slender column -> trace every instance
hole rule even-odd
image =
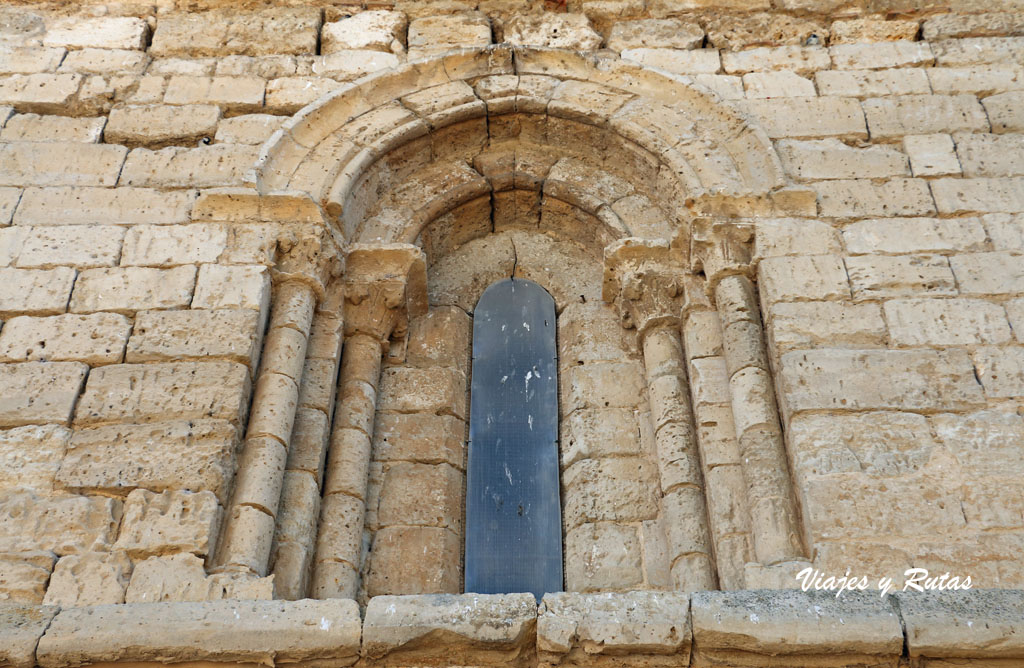
[[[266,576],[283,481],[289,443],[295,416],[306,348],[316,299],[315,291],[307,282],[289,280],[275,287],[269,328],[267,332],[243,450],[223,533],[215,559],[215,571],[238,571],[259,576]]]
[[[740,448],[742,467],[750,507],[755,553],[758,561],[765,566],[804,557],[792,486],[773,384],[766,353],[762,325],[754,285],[745,275],[729,275],[720,279],[713,290],[722,325],[724,349],[732,401],[735,426]]]

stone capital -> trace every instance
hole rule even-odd
[[[276,261],[273,271],[274,280],[279,283],[296,280],[304,282],[311,286],[320,300],[326,296],[326,286],[332,279],[341,275],[344,266],[342,254],[338,245],[324,226],[311,224],[303,224],[287,227],[278,235]]]
[[[667,242],[635,238],[626,238],[613,243],[605,249],[604,273],[602,297],[605,302],[616,304],[624,328],[635,328],[642,335],[652,328],[661,325],[678,326],[681,314],[686,270],[677,252]]]
[[[753,254],[753,228],[748,224],[738,224],[733,221],[717,220],[713,218],[698,218],[693,225],[691,254],[693,266],[703,268],[710,290],[722,277],[732,274],[742,274],[750,276],[753,269],[751,262]]]
[[[428,306],[425,256],[418,247],[408,244],[357,244],[350,247],[346,260],[346,268],[343,281],[345,335],[363,334],[372,336],[383,343],[392,338],[404,338],[409,319],[426,313]]]

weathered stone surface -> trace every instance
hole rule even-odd
[[[244,363],[255,371],[259,353],[259,312],[251,309],[219,309],[215,310],[147,311],[138,314],[126,355],[126,362],[164,361],[212,358],[220,358]],[[5,341],[0,332],[0,349]]]
[[[464,48],[489,45],[491,41],[491,26],[486,17],[472,12],[447,16],[434,16],[412,20],[409,25],[408,34],[409,59],[419,58],[437,54],[456,48]]]
[[[743,75],[742,79],[746,90],[746,97],[750,99],[758,99],[784,97],[812,97],[816,95],[814,84],[811,80],[789,71],[780,71],[776,72],[750,73]]]
[[[313,72],[321,77],[329,77],[330,79],[307,77],[293,77],[285,79],[276,79],[268,83],[266,104],[268,109],[278,113],[288,108],[298,109],[297,105],[310,102],[329,91],[340,87],[339,81],[350,81],[374,72],[398,66],[401,60],[396,55],[380,51],[362,49],[360,50],[340,50],[318,58],[313,63]]]
[[[1014,660],[1024,656],[1024,648],[1018,639],[1021,614],[1024,609],[1024,601],[1018,591],[974,589],[966,591],[899,592],[895,594],[899,603],[900,614],[906,628],[906,643],[911,657],[948,657],[953,660],[964,658],[977,659]]]
[[[804,72],[831,68],[831,61],[827,49],[813,46],[809,47],[791,45],[773,48],[763,47],[731,52],[724,52],[722,56],[723,67],[726,72],[732,74],[739,74],[756,71],[789,70]]]
[[[941,213],[982,212],[1017,212],[1024,209],[1024,178],[1015,177],[1009,178],[940,179],[932,180],[930,184],[937,209]]]
[[[0,74],[29,74],[55,71],[67,54],[64,48],[43,48],[28,46],[11,46],[0,51]]]
[[[919,29],[919,22],[915,20],[884,20],[869,18],[851,19],[833,21],[830,27],[830,43],[837,44],[863,42],[874,42],[903,40],[910,41],[915,39]]]
[[[141,225],[129,230],[125,237],[125,242],[120,261],[121,266],[146,266],[169,267],[193,263],[216,263],[228,246],[229,230],[226,226],[200,223],[183,226]]]
[[[88,370],[87,365],[76,362],[28,362],[0,365],[0,426],[11,427],[34,424],[67,424]]]
[[[222,56],[232,54],[255,56],[269,54],[311,54],[316,52],[321,19],[319,10],[312,8],[275,8],[261,11],[221,10],[203,13],[171,13],[160,16],[149,52],[153,55],[162,57],[175,56],[191,57]]]
[[[560,443],[562,467],[565,468],[582,459],[641,454],[641,446],[638,430],[638,417],[632,408],[578,409],[562,420]]]
[[[407,462],[399,462],[391,465],[384,474],[381,492],[381,501],[377,511],[378,522],[383,525],[439,526],[461,534],[462,516],[463,476],[459,470],[447,464],[426,464]]]
[[[0,269],[0,317],[8,318],[21,314],[41,316],[62,313],[66,310],[71,289],[74,282],[76,273],[74,269],[64,267],[51,270],[27,270],[8,268]]]
[[[785,169],[799,180],[878,178],[909,175],[906,155],[892,147],[878,146],[858,149],[850,147],[837,139],[803,141],[785,140],[777,142],[777,151]]]
[[[49,46],[63,46],[73,48],[138,49],[143,49],[150,30],[145,20],[133,17],[101,17],[89,19],[83,19],[79,17],[70,17],[59,20],[49,27],[42,43]]]
[[[861,98],[879,97],[893,95],[925,95],[932,92],[926,73],[922,69],[903,68],[895,69],[846,71],[826,70],[815,72],[815,79],[819,94],[825,96],[835,96]]]
[[[863,112],[859,100],[848,98],[829,98],[802,97],[762,100],[748,100],[742,103],[743,110],[762,126],[771,138],[806,138],[832,136],[863,138],[867,136]]]
[[[677,19],[641,19],[637,20],[615,22],[607,39],[607,48],[620,52],[628,49],[645,48],[695,49],[703,45],[704,31],[698,23]]]
[[[863,106],[864,112],[872,137],[882,138],[940,132],[967,131],[987,131],[989,127],[988,120],[975,96],[961,95],[948,96],[940,95],[907,95],[864,100]]]
[[[374,456],[381,461],[413,461],[430,464],[445,462],[460,469],[464,464],[465,422],[453,416],[418,413],[407,414],[397,413],[379,413],[376,418],[373,439]]]
[[[408,665],[439,666],[449,664],[456,655],[463,664],[514,663],[531,649],[536,628],[537,610],[536,602],[531,594],[509,594],[491,595],[466,594],[462,595],[431,595],[399,597],[381,596],[371,599],[367,607],[363,631],[363,653],[384,665]],[[442,642],[417,642],[425,637],[442,638]]]
[[[636,526],[607,522],[595,523],[586,523],[567,532],[565,548],[566,560],[566,587],[570,592],[591,592],[641,588],[644,580],[641,546]]]
[[[758,264],[759,283],[763,288],[767,302],[846,298],[850,295],[846,270],[840,257],[833,255],[821,255],[819,256],[795,256],[767,258]]]
[[[717,50],[707,49],[683,50],[663,48],[642,47],[623,50],[621,54],[622,58],[635,61],[645,66],[659,68],[675,74],[715,74],[721,70],[721,61]]]
[[[431,309],[429,313],[411,322],[406,352],[406,362],[413,366],[445,366],[465,370],[470,352],[470,344],[472,321],[466,313],[457,307],[448,306]]]
[[[162,100],[167,105],[214,105],[222,108],[225,112],[238,113],[259,111],[264,103],[266,82],[259,77],[245,76],[235,77],[221,76],[209,77],[175,76],[168,81]],[[135,102],[154,102],[158,100],[131,100]]]
[[[58,605],[64,608],[83,606],[120,604],[124,602],[124,595],[132,565],[127,555],[121,552],[89,552],[80,554],[64,556],[57,562],[47,588],[46,595],[43,602],[48,605]]]
[[[188,265],[167,270],[137,267],[87,269],[79,275],[68,309],[75,313],[89,313],[99,311],[110,311],[128,314],[141,310],[188,307],[191,300],[196,271],[193,266]]]
[[[369,557],[369,569],[366,575],[366,596],[433,594],[452,594],[460,592],[460,575],[459,560],[461,547],[459,535],[445,528],[439,527],[398,526],[379,529],[375,534]],[[410,554],[419,555],[413,563],[409,559]]]
[[[0,360],[7,362],[38,361],[81,361],[93,366],[121,362],[132,322],[122,316],[111,314],[77,315],[65,314],[42,318],[22,316],[10,319],[0,333]]]
[[[829,30],[821,24],[813,20],[788,16],[783,14],[759,13],[742,16],[714,16],[707,21],[708,45],[720,49],[727,49],[735,51],[752,47],[773,47],[789,45],[800,46],[813,43],[824,43],[828,38]]]
[[[25,186],[114,186],[126,155],[124,147],[108,145],[94,145],[77,142],[19,142],[8,144],[0,144],[0,185]]]
[[[60,73],[56,74],[31,74],[0,79],[0,104],[10,105],[25,113],[59,113],[65,110],[74,100],[82,85],[83,75],[75,73]]]
[[[561,383],[562,398],[560,408],[563,415],[579,409],[588,408],[631,407],[637,406],[643,396],[644,383],[641,365],[637,362],[600,362],[569,367],[567,377]]]
[[[921,216],[935,213],[935,206],[929,187],[929,182],[922,179],[893,178],[887,181],[877,182],[866,179],[838,180],[816,183],[813,187],[818,193],[820,213],[825,216],[840,217]]]
[[[196,284],[195,296],[192,300],[192,307],[196,309],[252,309],[265,313],[269,307],[270,289],[270,274],[265,266],[229,266],[210,264],[204,264],[200,268]]]
[[[931,176],[957,174],[961,173],[962,169],[954,149],[954,144],[951,136],[947,134],[933,134],[929,135],[908,135],[903,138],[904,148],[909,157],[914,176]]]
[[[256,162],[257,147],[244,145],[218,144],[193,148],[172,147],[154,151],[142,148],[135,149],[129,154],[119,180],[120,185],[164,188],[184,188],[191,187],[210,188],[242,185],[244,173]]]
[[[35,652],[38,641],[60,608],[53,606],[19,605],[5,605],[0,610],[0,648],[0,660],[12,668],[31,668],[35,661]]]
[[[202,559],[190,553],[178,553],[170,556],[152,557],[138,563],[135,567],[125,594],[125,603],[199,602],[225,599],[256,600],[271,600],[273,596],[273,578],[247,577],[229,573],[207,576]]]
[[[238,439],[236,428],[226,421],[197,419],[190,421],[162,422],[140,425],[116,425],[75,431],[57,475],[58,482],[67,489],[81,493],[99,493],[122,496],[137,488],[159,491],[170,490],[212,491],[225,503],[229,485],[234,469],[234,453]]]
[[[41,498],[30,492],[8,493],[0,494],[0,552],[13,552],[37,550],[47,550],[60,556],[108,550],[116,532],[121,514],[121,502],[109,498],[76,496],[53,498]]]
[[[338,666],[353,664],[358,657],[360,632],[358,605],[352,600],[335,599],[331,600],[275,601],[213,601],[202,603],[167,603],[160,605],[136,604],[89,609],[75,608],[63,610],[53,622],[37,651],[39,665],[53,667],[71,662],[89,663],[103,661],[151,661],[172,657],[178,661],[217,661],[247,663],[263,663],[276,660],[292,663],[312,661]]]
[[[984,347],[976,351],[972,356],[974,358],[979,382],[984,386],[986,396],[994,398],[1007,398],[1019,396],[1024,390],[1024,347],[1006,347],[1002,348]]]
[[[466,407],[466,377],[461,370],[438,367],[419,369],[408,367],[392,367],[384,370],[381,376],[377,410],[392,411],[403,413],[423,412],[441,415],[451,415],[463,419],[467,416]],[[407,390],[412,387],[417,387],[415,394]]]
[[[22,141],[45,142],[66,142],[97,143],[102,135],[106,121],[103,117],[91,117],[75,118],[55,116],[42,116],[35,114],[17,114],[8,120],[0,133],[0,140],[9,142]]]
[[[575,14],[543,13],[539,15],[518,14],[504,24],[504,41],[514,44],[560,48],[582,51],[596,49],[601,45],[602,39],[591,27],[586,15]]]
[[[643,520],[656,517],[658,503],[653,485],[657,474],[653,463],[642,457],[624,457],[618,458],[581,460],[563,472],[563,502],[564,508],[563,523],[569,529],[587,522]]]
[[[939,40],[952,38],[979,37],[990,35],[1015,35],[1024,32],[1024,15],[1020,12],[994,12],[966,15],[951,13],[929,18],[923,24],[922,35],[925,40]]]
[[[405,15],[400,12],[381,10],[370,10],[361,12],[339,21],[325,24],[321,32],[321,53],[328,54],[344,50],[363,49],[401,53],[405,50],[403,42],[408,22]]]
[[[26,235],[15,266],[26,268],[50,268],[63,265],[83,269],[116,265],[120,255],[124,229],[113,226],[94,226],[90,227],[74,226],[50,226],[31,230]]]
[[[221,120],[218,124],[214,140],[218,143],[227,143],[257,145],[264,143],[283,122],[281,117],[267,114],[249,114]]]
[[[1024,174],[1024,160],[1020,157],[1024,149],[1024,136],[1008,134],[965,134],[957,136],[956,152],[965,177],[985,177],[1018,176]]]
[[[38,604],[42,602],[55,560],[55,555],[48,551],[24,551],[26,552],[0,553],[0,600],[4,606],[1,610],[21,604]]]
[[[833,67],[837,69],[878,69],[900,67],[919,67],[933,64],[934,60],[929,44],[924,42],[902,41],[894,41],[885,43],[863,44],[841,44],[830,47],[829,52],[833,62]]]
[[[886,324],[882,317],[881,310],[877,304],[846,304],[838,302],[813,301],[793,303],[778,303],[772,307],[769,322],[769,335],[774,346],[782,350],[790,350],[796,348],[835,347],[863,348],[884,346],[886,338]]]
[[[142,146],[154,148],[175,144],[184,145],[193,144],[201,138],[214,136],[220,115],[220,108],[210,105],[190,105],[178,106],[156,105],[141,105],[114,108],[111,112],[104,136],[108,142],[133,147]]]
[[[755,229],[755,257],[764,258],[791,255],[820,255],[837,254],[841,252],[840,234],[832,225],[811,219],[793,218],[770,218],[759,220]]]
[[[968,253],[952,256],[950,260],[951,268],[956,275],[961,294],[968,295],[986,295],[1015,294],[1024,290],[1024,275],[1019,256],[1006,252],[997,252],[993,253]]]
[[[63,458],[71,433],[68,429],[55,425],[27,426],[0,431],[0,450],[5,466],[0,473],[0,488],[5,490],[26,489],[31,490],[40,495],[49,495],[53,490],[55,476]]]
[[[136,489],[129,494],[125,501],[121,530],[114,548],[125,552],[137,560],[157,555],[187,552],[201,556],[208,555],[215,541],[220,519],[220,511],[215,494],[208,491],[196,493],[181,491],[168,491],[158,494],[142,489]]]
[[[91,188],[60,187],[56,188],[27,188],[13,219],[16,225],[87,225],[110,224],[170,224],[188,222],[195,195],[195,191],[161,191],[139,188]]]
[[[985,110],[991,123],[991,128],[993,133],[1012,132],[1019,132],[1024,131],[1024,111],[1021,111],[1024,106],[1024,91],[1016,91],[985,97],[982,101]]]
[[[883,305],[892,343],[898,346],[917,346],[921,345],[944,346],[1003,343],[1009,341],[1012,335],[1003,306],[982,300],[962,299],[900,299],[888,301]]]
[[[61,71],[79,72],[91,74],[112,75],[141,75],[150,61],[149,57],[142,51],[126,49],[86,48],[79,50],[71,51],[61,63]]]

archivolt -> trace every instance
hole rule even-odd
[[[575,229],[550,230],[579,241],[593,241],[598,248],[623,235],[672,239],[696,213],[729,209],[731,199],[767,198],[784,185],[782,171],[767,136],[711,92],[688,79],[621,60],[561,51],[500,45],[482,49],[456,51],[371,75],[335,91],[300,111],[265,144],[252,178],[260,192],[301,191],[310,194],[335,219],[346,241],[412,243],[434,221],[461,207],[490,198],[491,217],[520,210],[540,196],[553,207],[574,210],[574,214],[554,218],[579,221]],[[424,235],[424,245],[454,247],[476,233],[451,229]]]

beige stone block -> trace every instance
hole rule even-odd
[[[1024,175],[1024,135],[1008,134],[961,134],[956,137],[956,152],[965,177],[996,177]]]
[[[62,48],[31,46],[11,46],[0,51],[0,74],[31,74],[49,72],[55,72],[68,52]]]
[[[627,335],[614,309],[607,304],[590,302],[582,303],[578,302],[567,305],[558,318],[558,328],[559,360],[562,365],[599,361],[618,361],[632,354]]]
[[[122,552],[100,553],[96,551],[80,554],[61,557],[54,568],[43,602],[47,605],[56,605],[66,608],[84,606],[120,604],[124,602],[124,593],[127,586],[132,566],[129,557]]]
[[[31,550],[47,550],[61,556],[108,550],[116,532],[121,513],[121,502],[113,499],[75,496],[54,498],[41,498],[29,492],[16,492],[0,495],[0,552],[15,552]]]
[[[198,309],[232,309],[243,308],[265,312],[269,305],[270,291],[270,278],[268,268],[261,266],[228,266],[209,264],[204,264],[200,268],[196,286],[196,292],[192,302],[192,307]]]
[[[956,174],[961,173],[961,164],[955,152],[952,137],[947,134],[931,134],[929,135],[908,135],[903,138],[904,148],[909,157],[914,176],[934,176]]]
[[[11,142],[65,142],[98,143],[103,133],[106,120],[101,117],[85,117],[77,118],[57,116],[42,116],[35,114],[17,114],[7,120],[0,132],[0,141]]]
[[[623,522],[656,518],[658,513],[657,490],[657,471],[655,466],[644,457],[621,457],[623,458],[581,460],[563,472],[563,501],[564,507],[563,524],[568,530],[587,522],[610,521]]]
[[[141,75],[151,60],[143,51],[127,49],[85,48],[80,50],[71,51],[60,64],[60,71],[79,72],[89,74],[112,75],[126,74]]]
[[[76,313],[87,313],[99,311],[113,311],[130,315],[135,311],[152,309],[187,308],[190,302],[195,281],[195,267],[190,265],[165,270],[161,269],[136,267],[87,269],[79,275],[69,306],[70,311]]]
[[[810,219],[796,218],[770,218],[759,220],[755,228],[755,257],[764,258],[791,255],[817,255],[836,254],[841,252],[840,233],[830,224]]]
[[[934,64],[934,57],[928,43],[911,41],[893,41],[884,43],[862,44],[838,44],[828,48],[835,69],[843,70],[858,69],[881,69],[899,67],[922,67]]]
[[[569,49],[577,51],[594,50],[601,46],[602,37],[594,31],[585,15],[576,14],[544,13],[538,15],[516,14],[503,25],[503,42],[514,44]]]
[[[76,315],[63,314],[44,318],[22,316],[13,318],[6,322],[0,334],[0,361],[9,362],[38,361],[81,361],[93,366],[121,362],[124,350],[132,324],[126,317],[113,314]]]
[[[350,81],[374,72],[396,67],[400,64],[401,60],[394,54],[373,50],[344,50],[317,57],[313,64],[313,72],[320,77],[328,77],[336,81]],[[334,88],[341,87],[335,82],[311,77],[301,78],[296,77],[289,80],[272,81],[268,87],[267,107],[278,108],[294,107],[302,98],[310,96],[309,90],[315,87],[326,91],[327,87]],[[276,92],[272,99],[270,85]]]
[[[460,536],[462,529],[463,503],[463,475],[459,470],[447,464],[434,465],[408,462],[396,462],[386,469],[380,494],[380,502],[377,512],[378,523],[385,526],[434,526],[448,528]]]
[[[33,424],[67,424],[88,368],[85,364],[74,362],[28,362],[0,365],[0,426],[11,427]]]
[[[812,187],[818,192],[820,215],[831,217],[908,216],[935,214],[935,207],[927,181],[920,179],[893,178],[887,181],[877,182],[867,179],[837,180],[817,183]]]
[[[60,608],[53,606],[42,607],[37,605],[17,604],[12,602],[4,606],[0,613],[0,625],[2,625],[3,649],[0,653],[3,661],[12,668],[32,668],[35,664],[35,651],[39,640]],[[52,555],[45,555],[52,565]],[[11,578],[17,582],[22,578]],[[49,566],[45,570],[48,576]]]
[[[827,50],[822,47],[809,47],[790,45],[777,47],[762,47],[737,51],[727,51],[722,53],[722,64],[725,71],[730,74],[740,74],[757,71],[788,70],[804,72],[831,68],[831,61]]]
[[[578,409],[562,420],[560,438],[561,464],[564,469],[581,460],[591,458],[625,456],[638,456],[642,454],[638,425],[638,417],[633,409],[628,408]]]
[[[700,410],[704,407],[717,404],[728,404],[731,400],[728,383],[728,375],[724,357],[708,357],[692,360],[690,377],[695,409]]]
[[[376,532],[369,556],[370,567],[366,577],[366,592],[369,597],[394,594],[446,593],[459,593],[459,537],[447,529],[431,527],[387,527]],[[411,562],[407,559],[409,554],[418,554],[417,559]]]
[[[898,95],[926,95],[932,93],[926,70],[914,68],[900,68],[865,71],[822,70],[815,73],[815,80],[820,95],[862,98]]]
[[[1024,343],[1024,298],[1019,298],[1004,303],[1009,319],[1010,323],[1018,342]]]
[[[75,99],[82,84],[83,76],[76,73],[44,74],[39,73],[0,79],[0,104],[11,105],[21,112],[42,114],[66,112]]]
[[[120,185],[164,188],[210,188],[242,185],[245,173],[256,163],[258,147],[244,145],[218,144],[194,148],[170,147],[156,151],[140,148],[132,150],[125,163],[120,179]]]
[[[27,188],[14,217],[14,225],[92,225],[115,224],[171,224],[188,222],[195,196],[195,191],[161,191],[144,188],[93,188],[60,187],[56,188]]]
[[[722,16],[712,15],[707,21],[708,45],[716,48],[737,51],[754,47],[772,47],[786,45],[798,46],[809,43],[824,43],[830,33],[825,26],[811,19],[766,12],[754,14]]]
[[[721,61],[717,50],[708,49],[683,50],[663,48],[642,47],[623,50],[621,54],[622,58],[637,62],[645,66],[658,68],[677,74],[714,74],[721,71]]]
[[[751,530],[751,523],[748,506],[747,487],[744,480],[742,467],[737,464],[714,467],[707,472],[705,478],[708,520],[713,535],[749,534]]]
[[[459,469],[464,467],[465,423],[453,416],[418,413],[405,414],[399,413],[379,413],[376,419],[373,437],[373,450],[375,458],[380,461],[412,461],[427,464],[446,463]]]
[[[723,99],[730,100],[734,100],[743,99],[744,95],[741,78],[737,76],[730,76],[710,74],[697,74],[693,76],[695,82],[710,89]]]
[[[26,236],[28,236],[29,229],[13,227],[12,228],[0,229],[0,266],[6,267],[15,263],[20,252]]]
[[[974,38],[952,39],[931,42],[932,48],[935,55],[937,64],[945,66],[959,66],[992,63],[1019,63],[1021,55],[1024,51],[1019,39],[1012,37],[978,37]]]
[[[129,493],[125,501],[121,529],[114,549],[124,551],[136,561],[149,557],[184,552],[205,556],[209,554],[215,542],[220,520],[220,509],[214,492],[167,491],[157,494],[140,488]]]
[[[405,367],[392,367],[384,370],[381,375],[378,410],[402,412],[427,412],[441,415],[446,414],[462,418],[466,418],[466,376],[461,370],[439,367],[420,369]]]
[[[438,54],[451,49],[485,46],[491,43],[492,39],[490,22],[483,15],[474,13],[465,13],[446,16],[434,16],[414,19],[409,23],[408,36],[409,59],[413,59]]]
[[[837,350],[793,351],[782,355],[779,379],[781,398],[792,414],[805,410],[825,409],[866,410],[900,409],[905,410],[958,410],[974,407],[983,401],[981,389],[974,376],[974,368],[965,352],[958,350],[875,350]],[[886,383],[879,383],[878,378],[886,378]]]
[[[991,128],[993,133],[1014,132],[1024,132],[1024,91],[1015,91],[985,97],[982,102],[991,124]]]
[[[228,8],[205,12],[183,12],[161,14],[150,48],[151,55],[162,57],[173,56],[191,57],[236,55],[295,54],[311,54],[316,52],[321,22],[320,9],[309,7],[290,8],[270,8],[258,11],[246,11]]]
[[[989,127],[988,120],[977,99],[969,95],[908,95],[904,96],[866,99],[862,104],[872,138],[885,138],[934,133],[961,131],[987,131]]]
[[[22,195],[21,189],[10,187],[0,187],[0,226],[10,225],[15,209],[18,205]]]
[[[126,358],[126,362],[167,362],[177,360],[198,360],[217,358],[243,363],[255,371],[259,353],[259,312],[248,308],[238,309],[224,309],[211,310],[172,310],[140,311],[136,318]],[[3,334],[0,334],[0,348],[3,343]]]
[[[1024,433],[1024,419],[1011,410],[997,410],[980,411],[964,415],[942,414],[931,416],[930,421],[940,442],[955,456],[967,479],[990,479],[997,476],[1016,475],[1024,466],[1021,456],[1015,447]]]
[[[445,366],[457,369],[466,369],[471,351],[470,345],[472,322],[469,316],[459,308],[452,306],[442,306],[430,310],[428,314],[413,320],[409,326],[409,336],[406,351],[406,362],[413,366]]]
[[[758,264],[758,282],[763,291],[765,302],[771,304],[781,301],[793,301],[813,299],[844,299],[849,297],[849,285],[846,270],[840,257],[833,255],[813,255],[766,258]]]
[[[955,95],[962,94],[989,95],[1024,88],[1024,84],[1021,80],[1024,70],[1021,66],[994,64],[955,68],[933,68],[928,70],[928,76],[934,93]]]
[[[952,256],[949,261],[955,275],[962,295],[991,295],[1020,293],[1024,288],[1024,268],[1018,255],[1004,252],[994,253],[971,253]]]
[[[855,300],[883,297],[938,296],[949,296],[957,294],[957,284],[946,257],[932,255],[902,256],[861,256],[847,257],[845,262]]]
[[[979,382],[984,386],[986,396],[990,398],[1009,398],[1018,397],[1024,394],[1024,347],[1016,347],[1010,346],[1001,348],[989,347],[980,348],[972,353]]]
[[[0,452],[5,465],[0,474],[0,488],[7,490],[23,489],[32,491],[38,495],[46,496],[52,493],[54,488],[54,479],[63,458],[72,433],[67,429],[57,425],[33,425],[0,431]]]
[[[1005,311],[1001,305],[976,299],[898,299],[885,302],[884,309],[892,344],[899,346],[949,346],[1003,343],[1011,341],[1012,335]]]
[[[158,148],[169,145],[191,145],[204,137],[209,138],[214,135],[220,115],[220,109],[212,105],[193,104],[181,106],[155,105],[139,105],[116,107],[111,111],[104,136],[108,142],[133,147],[144,146],[150,148]]]
[[[693,311],[688,316],[683,327],[683,341],[687,358],[691,360],[705,357],[722,356],[723,350],[721,323],[716,311]]]
[[[952,38],[1013,35],[1018,34],[1024,29],[1024,15],[1020,12],[1004,12],[993,11],[967,15],[957,13],[949,13],[929,18],[923,22],[922,37],[927,40],[942,40]],[[985,9],[998,9],[990,6]]]
[[[341,83],[321,77],[326,76],[332,76],[334,72],[327,72],[325,68],[313,67],[322,76],[312,77],[289,77],[273,79],[267,83],[265,107],[267,111],[276,114],[293,114],[300,109],[327,94],[342,87]],[[389,55],[378,52],[372,52],[382,58]]]
[[[832,97],[822,98],[807,97],[758,100],[747,100],[741,104],[743,110],[762,126],[770,138],[810,138],[830,136],[839,136],[853,138],[867,138],[863,111],[857,99]]]
[[[142,225],[134,227],[127,233],[120,263],[123,266],[144,266],[167,267],[186,264],[215,263],[228,246],[228,229],[225,225],[205,224],[191,224],[189,225]]]
[[[850,304],[836,302],[814,301],[813,302],[779,303],[772,306],[769,322],[769,336],[774,349],[782,351],[798,348],[828,347],[833,348],[867,348],[884,346],[886,342],[886,327],[879,305],[870,303]]]
[[[790,71],[776,71],[772,72],[761,72],[744,74],[742,78],[747,98],[752,99],[757,99],[783,97],[812,97],[817,95],[813,81]]]
[[[572,366],[561,383],[562,398],[561,413],[565,415],[582,408],[634,407],[643,400],[645,387],[642,366],[639,362],[599,362],[583,365]]]
[[[0,554],[0,600],[3,600],[4,608],[15,611],[18,604],[31,604],[35,607],[42,603],[55,558],[50,551],[30,551]],[[27,665],[32,666],[32,658]]]
[[[265,114],[249,114],[221,120],[218,124],[214,139],[216,143],[259,145],[263,144],[283,122],[282,117]]]
[[[254,56],[231,55],[209,60],[214,61],[213,73],[219,76],[255,76],[267,79],[308,73],[310,69],[314,56],[305,54],[298,56],[278,54],[274,55]]]
[[[93,18],[69,17],[58,20],[49,26],[42,43],[47,46],[61,46],[74,48],[144,49],[149,32],[149,27],[145,20],[129,16],[119,17],[104,17]]]
[[[0,269],[0,317],[7,318],[21,314],[41,316],[62,313],[66,310],[72,285],[75,281],[76,272],[73,268],[63,267],[49,270],[35,270],[6,268]]]
[[[1007,212],[1014,213],[1024,210],[1024,177],[1008,178],[940,179],[932,180],[930,184],[937,208],[940,213],[982,212]]]
[[[76,429],[56,478],[62,487],[75,492],[123,496],[138,487],[159,492],[169,490],[213,491],[224,504],[230,490],[228,486],[234,472],[234,455],[238,439],[236,428],[226,421],[201,419],[132,425],[114,425],[85,429]]]
[[[79,269],[98,267],[108,267],[116,265],[121,253],[121,245],[125,232],[124,228],[113,226],[45,226],[32,229],[26,236],[15,266],[23,268],[51,268],[63,265],[69,265]]]
[[[980,220],[984,225],[992,242],[993,247],[999,250],[1024,250],[1024,215],[998,214],[990,214],[974,220]],[[980,250],[980,248],[972,248],[964,246],[961,250]]]
[[[847,179],[868,178],[874,179],[897,176],[909,176],[907,157],[900,150],[886,146],[874,146],[863,148],[852,148],[835,138],[813,141],[782,140],[775,144],[785,170],[799,180]]]
[[[571,592],[594,592],[621,591],[639,588],[643,582],[643,573],[641,565],[641,546],[636,526],[607,523],[588,523],[568,531],[566,538],[566,589]]]
[[[327,415],[317,410],[300,407],[296,410],[289,448],[287,466],[288,471],[297,471],[308,472],[316,476],[318,485],[322,477],[327,448],[331,430]]]
[[[116,182],[126,155],[124,147],[109,145],[93,145],[76,142],[20,142],[11,144],[0,144],[0,185],[69,186],[113,186]]]
[[[848,252],[855,254],[882,253],[901,253],[984,250],[986,246],[986,233],[980,218],[937,219],[933,218],[864,219],[844,227],[842,233]]]
[[[706,522],[701,511],[705,504],[704,492],[698,487],[677,487],[662,498],[663,525],[670,551],[674,559],[672,571],[676,589],[693,591],[710,585],[707,578],[700,575],[701,557],[706,560],[711,550]],[[705,562],[705,573],[710,573]]]
[[[145,603],[196,602],[225,599],[240,599],[248,602],[254,599],[269,599],[273,592],[267,592],[268,578],[255,578],[229,573],[206,576],[201,559],[192,554],[180,553],[166,557],[151,557],[136,565],[125,598],[127,603]],[[167,605],[157,607],[167,610]]]
[[[235,424],[244,423],[248,404],[250,386],[248,369],[243,365],[230,362],[182,362],[164,363],[112,365],[93,370],[77,408],[76,424],[82,426],[114,422],[154,422],[163,420],[212,418],[228,420]]]
[[[883,42],[904,40],[913,41],[916,37],[919,30],[919,22],[915,20],[860,18],[833,21],[830,27],[830,42],[834,45],[861,42]]]
[[[401,12],[381,10],[370,10],[361,12],[339,21],[324,24],[321,33],[321,53],[328,54],[341,50],[362,49],[399,53],[405,50],[403,43],[408,22],[405,14]]]
[[[645,19],[618,21],[613,24],[607,40],[607,48],[617,51],[638,48],[696,49],[703,45],[704,31],[697,22],[671,18],[669,19]]]
[[[200,58],[155,57],[147,69],[147,75],[140,84],[144,86],[147,78],[159,78],[163,81],[163,77],[176,75],[191,76],[201,76],[214,74],[216,68],[230,57],[214,58],[210,57]],[[160,95],[162,99],[163,90],[161,87]]]

